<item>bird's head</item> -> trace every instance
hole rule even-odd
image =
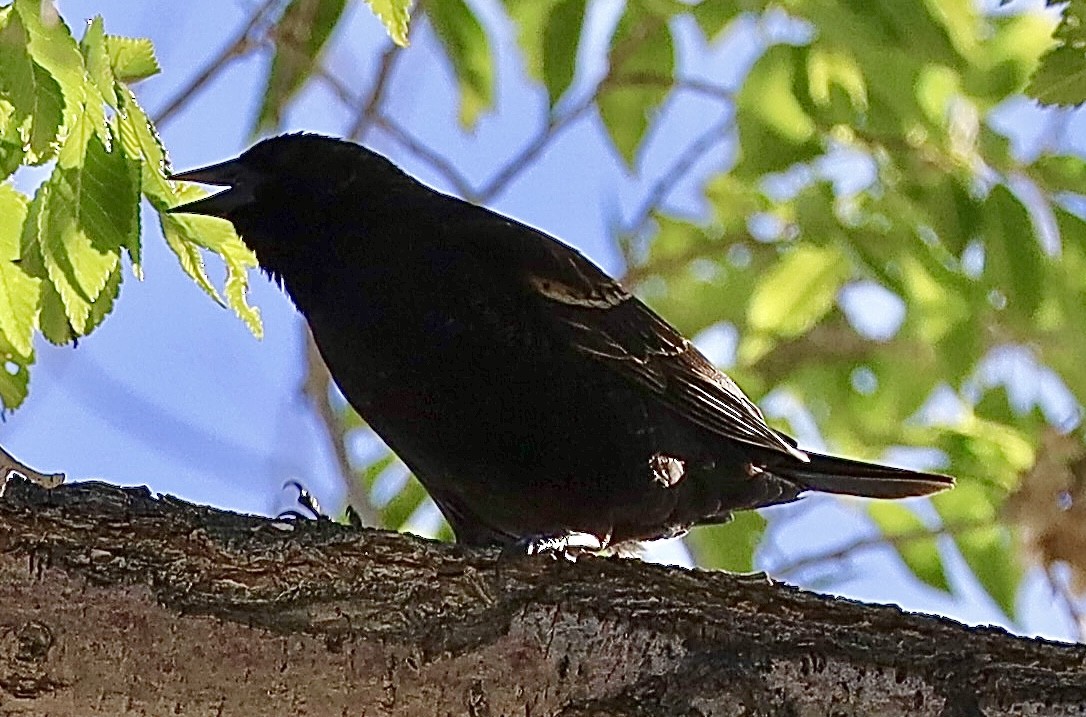
[[[202,168],[172,174],[169,179],[226,187],[224,191],[168,209],[172,213],[192,213],[219,217],[232,222],[237,230],[259,254],[262,245],[296,230],[315,229],[332,216],[342,213],[343,202],[367,202],[367,194],[379,193],[382,188],[391,186],[404,174],[387,159],[357,144],[314,134],[289,134],[262,140],[235,159]],[[334,207],[341,211],[329,212]]]

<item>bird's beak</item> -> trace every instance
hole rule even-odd
[[[229,187],[224,191],[173,207],[165,211],[172,213],[192,213],[227,218],[234,210],[255,200],[253,189],[259,181],[256,173],[235,159],[214,165],[178,173],[171,174],[168,178],[173,181],[181,181]]]

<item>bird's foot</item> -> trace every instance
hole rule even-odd
[[[292,508],[281,512],[277,515],[278,520],[292,519],[301,520],[331,520],[328,516],[324,514],[316,497],[312,494],[298,481],[290,480],[285,483],[283,487],[296,489],[298,493],[296,502],[302,510]]]
[[[574,562],[579,552],[593,552],[601,550],[606,546],[595,536],[587,533],[573,532],[542,534],[522,536],[515,541],[504,546],[502,552],[503,557],[541,555],[548,555],[555,559],[561,557]]]

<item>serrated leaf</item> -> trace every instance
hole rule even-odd
[[[32,352],[32,340],[40,294],[40,280],[28,275],[16,262],[20,254],[20,240],[27,211],[28,199],[8,183],[0,184],[0,330],[14,351],[23,356],[30,356]],[[11,408],[5,401],[5,407]]]
[[[263,330],[259,310],[247,304],[248,270],[258,266],[256,257],[237,235],[229,222],[218,218],[191,214],[180,215],[160,214],[163,228],[171,247],[181,261],[183,269],[211,296],[221,303],[214,288],[207,279],[198,252],[194,253],[183,245],[204,248],[217,254],[224,262],[227,273],[224,286],[225,305],[232,309],[246,324],[255,337],[262,338]],[[179,202],[191,201],[206,195],[204,191],[190,185],[179,184],[176,193]]]
[[[34,61],[27,50],[29,38],[18,14],[12,14],[5,26],[0,31],[0,90],[11,108],[10,123],[20,136],[20,148],[24,144],[31,164],[42,163],[54,156],[57,148],[55,141],[62,122],[65,100],[59,84],[44,68]],[[11,130],[4,132],[8,136]]]
[[[597,102],[601,118],[614,146],[630,169],[634,168],[638,151],[651,125],[669,92],[675,69],[675,49],[666,18],[654,14],[647,10],[644,2],[630,1],[612,37],[608,58],[610,70]]]
[[[101,104],[93,101],[87,103],[58,156],[58,163],[50,178],[48,200],[42,208],[40,241],[47,274],[62,298],[70,324],[78,336],[90,331],[92,307],[120,263],[120,249],[129,243],[136,228],[139,195],[137,186],[132,186],[125,157],[118,151],[110,152],[99,137],[99,131],[107,135]]]
[[[187,238],[191,230],[182,222],[182,218],[176,215],[159,213],[159,219],[164,238],[168,247],[175,255],[182,269],[196,284],[203,291],[219,305],[226,305],[208,276],[199,247]]]
[[[837,248],[803,245],[786,254],[768,273],[764,274],[754,290],[748,309],[749,325],[757,331],[784,337],[797,335],[807,330],[825,315],[833,305],[838,291],[850,275],[849,262]]]
[[[0,179],[6,179],[22,165],[26,156],[25,143],[21,135],[13,104],[4,99],[0,98]]]
[[[51,3],[43,3],[39,0],[16,0],[13,5],[15,13],[21,21],[26,34],[26,50],[33,62],[45,70],[58,85],[63,100],[64,118],[61,127],[70,125],[76,120],[86,97],[87,85],[82,58],[77,45],[64,22],[60,19]],[[9,24],[14,24],[14,17]]]
[[[117,98],[115,90],[115,79],[107,46],[101,16],[96,16],[88,25],[79,45],[84,61],[88,76],[107,103],[112,107],[117,107]]]
[[[397,45],[405,48],[408,44],[408,32],[410,0],[366,0],[371,10],[384,25],[390,37]]]
[[[13,410],[23,403],[27,395],[29,379],[29,368],[34,359],[32,352],[24,355],[17,351],[6,339],[4,334],[0,331],[0,402],[5,410]]]
[[[119,293],[123,277],[123,273],[119,265],[107,279],[105,285],[91,306],[88,319],[82,333],[87,334],[99,326],[112,311]]]
[[[704,568],[737,572],[752,572],[755,568],[755,552],[764,535],[767,522],[759,513],[752,511],[737,512],[731,521],[720,525],[702,526],[695,529],[687,536],[686,543],[690,549],[697,565]]]
[[[119,112],[117,126],[124,155],[131,160],[139,161],[142,165],[141,180],[141,189],[144,195],[157,210],[162,211],[179,203],[172,183],[166,179],[166,152],[157,133],[150,120],[129,88],[118,88]]]
[[[869,515],[909,570],[922,582],[940,591],[950,593],[950,588],[936,537],[933,533],[926,537],[917,537],[931,532],[913,511],[899,503],[871,501],[867,506]]]
[[[132,83],[160,73],[161,69],[154,52],[153,43],[148,39],[106,35],[105,42],[113,74],[119,82]]]
[[[317,65],[318,59],[329,37],[339,22],[346,4],[344,0],[292,0],[283,12],[275,28],[275,54],[269,67],[263,95],[263,103],[254,122],[253,134],[278,126],[285,107],[305,84]]]
[[[1086,3],[1081,0],[1073,0],[1064,5],[1060,23],[1053,34],[1058,44],[1043,56],[1026,90],[1027,94],[1044,104],[1061,105],[1078,105],[1086,100],[1086,53],[1083,49],[1086,44]]]
[[[474,127],[481,113],[492,107],[495,82],[494,60],[487,35],[479,20],[463,0],[444,0],[427,5],[427,14],[452,66],[460,87],[460,124],[466,128]]]
[[[66,345],[77,339],[77,334],[71,325],[63,300],[53,283],[46,281],[41,284],[41,302],[38,321],[39,328],[43,336],[51,343],[55,345]]]

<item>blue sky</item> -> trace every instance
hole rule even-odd
[[[251,301],[262,309],[266,337],[258,342],[234,316],[213,303],[183,275],[161,239],[153,213],[144,212],[145,282],[127,276],[118,306],[101,328],[74,348],[38,344],[29,401],[0,427],[0,443],[22,460],[43,471],[65,471],[71,479],[101,479],[122,484],[145,484],[155,491],[236,510],[273,515],[291,503],[292,493],[281,488],[286,480],[300,480],[328,506],[338,505],[342,495],[329,449],[301,394],[302,327],[286,296],[254,272]],[[605,139],[598,121],[591,115],[565,132],[535,164],[489,204],[564,239],[617,275],[624,269],[610,231],[635,216],[650,186],[690,141],[723,116],[720,104],[688,94],[672,104],[645,148],[640,177],[629,176]],[[429,145],[437,148],[477,187],[537,131],[545,108],[545,93],[526,79],[514,45],[514,30],[491,10],[486,16],[497,31],[500,81],[496,112],[484,116],[473,134],[463,134],[457,124],[457,88],[428,31],[416,32],[393,77],[387,112]],[[120,0],[107,4],[70,0],[59,3],[62,13],[78,35],[85,20],[100,12],[110,33],[152,38],[164,72],[138,85],[138,95],[152,115],[231,39],[248,16],[248,3],[195,0],[167,14],[160,3]],[[249,129],[258,106],[266,55],[256,54],[236,62],[161,130],[176,169],[190,168],[232,157],[250,143]],[[916,584],[885,546],[805,576],[807,585],[865,600],[899,603],[909,609],[940,613],[971,623],[1005,624],[1005,619],[954,558],[950,568],[957,595],[952,598]],[[761,561],[769,568],[874,534],[857,500],[817,497],[766,512],[775,526]],[[367,87],[387,39],[362,3],[348,3],[350,21],[337,34],[324,63],[350,87]],[[688,76],[733,84],[757,54],[751,37],[708,48],[685,26],[681,60]],[[343,134],[351,118],[328,90],[314,83],[290,112],[284,128]],[[1026,619],[1015,631],[1067,639],[1074,633],[1042,581],[1032,577],[1021,593]],[[723,142],[704,154],[665,204],[693,217],[704,211],[696,191],[700,180],[728,165],[732,149]],[[378,131],[366,141],[427,182],[450,192],[452,188],[431,166],[405,152]],[[602,67],[589,50],[572,96],[589,86]],[[655,556],[681,561],[682,550],[663,548]],[[597,9],[593,27],[605,28],[612,19]],[[34,175],[19,175],[21,187],[33,186]]]

